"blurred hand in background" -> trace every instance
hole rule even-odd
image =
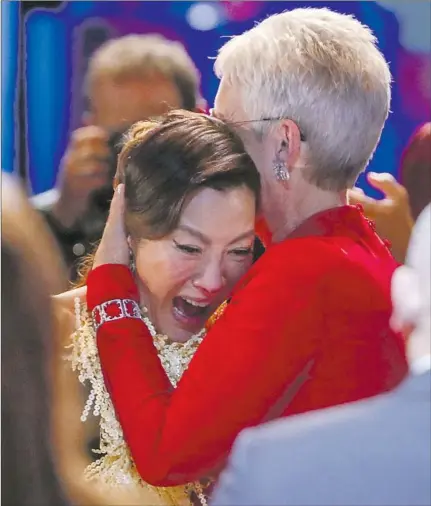
[[[391,249],[394,256],[398,262],[404,263],[410,236],[413,228],[414,222],[409,203],[409,197],[407,191],[391,174],[385,173],[373,173],[371,172],[367,174],[367,179],[370,185],[383,193],[384,198],[380,200],[369,197],[360,188],[354,188],[348,192],[348,198],[349,204],[362,206],[366,217],[375,223],[376,229],[381,238],[389,241],[391,245]]]

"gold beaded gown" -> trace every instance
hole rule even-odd
[[[67,357],[82,384],[90,384],[90,391],[81,418],[82,423],[86,421],[90,413],[99,418],[100,432],[100,448],[92,451],[101,455],[99,459],[88,466],[85,472],[85,479],[109,492],[109,487],[138,487],[144,490],[142,506],[208,506],[208,493],[214,481],[206,477],[197,482],[175,487],[154,487],[144,482],[139,475],[127,444],[124,440],[122,428],[117,419],[110,396],[105,386],[96,341],[96,337],[91,316],[86,307],[78,297],[75,303],[76,331],[71,335],[70,353]],[[168,337],[157,333],[143,308],[143,319],[151,333],[163,367],[173,386],[175,387],[196,351],[205,334],[205,329],[193,336],[185,343],[170,342]],[[207,327],[211,326],[224,310],[224,303],[209,320]]]

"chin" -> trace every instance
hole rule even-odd
[[[166,335],[171,341],[180,342],[185,342],[191,338],[192,336],[200,331],[202,327],[200,326],[195,328],[191,326],[186,328],[178,323],[173,318],[169,318],[170,321],[165,324],[158,327],[160,333]]]

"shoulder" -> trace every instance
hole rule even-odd
[[[235,444],[236,459],[247,471],[248,476],[265,482],[266,490],[274,491],[279,499],[289,494],[289,502],[283,504],[313,504],[317,505],[340,504],[395,504],[395,498],[404,497],[402,504],[428,504],[430,487],[429,440],[429,401],[422,403],[422,411],[411,409],[413,404],[401,389],[371,399],[281,420],[244,431]],[[415,475],[417,487],[412,487],[412,471]],[[387,488],[388,479],[395,486]]]
[[[60,294],[52,297],[54,305],[54,311],[58,332],[63,336],[68,336],[73,332],[76,327],[76,299],[78,299],[81,307],[86,303],[86,287],[81,287]]]
[[[73,312],[74,314],[76,301],[77,297],[80,301],[80,304],[86,304],[86,286],[78,288],[53,296],[54,305],[59,311],[63,310]]]
[[[256,262],[252,268],[255,268],[257,273],[264,271],[273,273],[274,279],[278,278],[299,279],[302,281],[307,278],[315,278],[323,273],[334,271],[346,262],[345,256],[337,243],[324,237],[309,236],[311,237],[305,237],[288,239],[280,243],[270,246],[263,256]]]
[[[263,451],[272,451],[280,447],[284,454],[286,446],[300,450],[308,440],[310,444],[310,450],[320,451],[322,445],[326,445],[325,441],[332,444],[334,438],[339,439],[345,435],[347,441],[350,437],[357,440],[361,433],[367,433],[370,437],[374,430],[378,432],[386,430],[385,419],[389,419],[396,409],[401,408],[401,402],[397,391],[387,394],[383,394],[373,398],[308,413],[288,418],[281,419],[245,430],[238,441],[238,446],[242,447],[254,452]]]

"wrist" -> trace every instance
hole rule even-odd
[[[104,264],[92,270],[89,275],[87,281],[87,305],[90,312],[97,306],[114,299],[129,299],[139,302],[139,292],[132,273],[127,266],[120,264]]]

